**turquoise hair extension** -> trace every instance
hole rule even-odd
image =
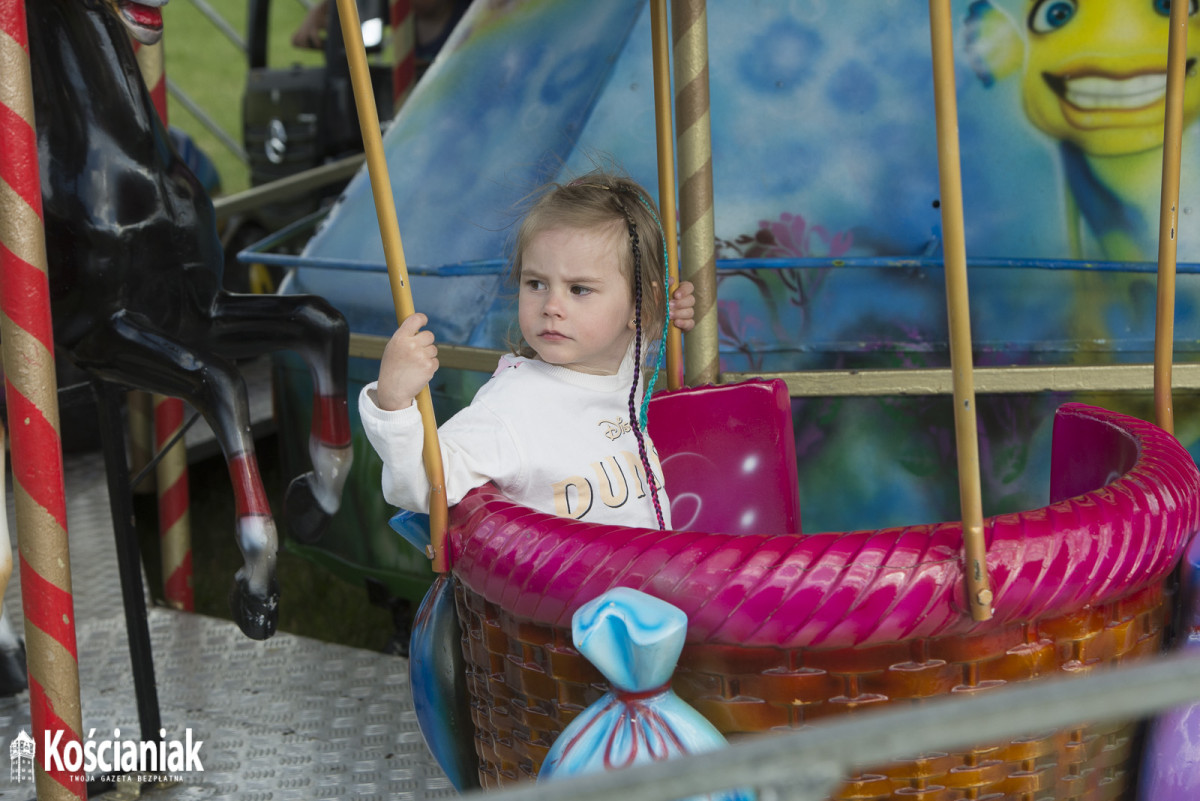
[[[669,263],[666,239],[661,221],[651,205],[639,192],[637,197],[644,207],[648,210],[658,226],[662,243],[662,248],[664,271],[664,296],[665,310],[659,348],[654,370],[647,384],[638,415],[640,425],[646,427],[649,402],[660,371],[665,361],[666,348],[670,322],[670,307],[669,303],[671,291],[669,269]]]

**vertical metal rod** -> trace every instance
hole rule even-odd
[[[671,101],[669,43],[666,0],[651,0],[651,15],[653,71],[660,212],[667,255],[667,264],[671,289],[679,284],[678,239],[675,182],[675,161]],[[669,389],[679,389],[683,384],[683,365],[681,333],[673,324],[667,330],[667,380]]]
[[[378,221],[384,248],[397,319],[401,321],[415,312],[380,130],[380,126],[361,33],[361,25],[354,0],[337,0],[346,51]],[[422,418],[424,433],[423,461],[431,487],[429,505],[431,543],[429,553],[435,571],[441,573],[450,569],[446,540],[448,513],[443,466],[430,390],[426,385],[415,399]]]
[[[1162,181],[1160,208],[1154,365],[1154,397],[1155,421],[1161,428],[1173,433],[1172,373],[1179,193],[1183,119],[1183,96],[1186,77],[1188,11],[1191,3],[1173,2],[1170,10],[1164,131]]]
[[[953,53],[953,40],[950,0],[930,0],[931,33],[943,240],[959,483],[965,558],[966,601],[973,619],[979,621],[991,619],[992,594],[987,570],[982,508],[978,437],[977,431],[963,215],[963,205]]]
[[[118,566],[142,740],[149,742],[160,740],[161,722],[144,590],[141,574],[141,554],[135,528],[121,410],[121,392],[109,382],[96,381],[94,385],[98,406],[101,443],[105,461],[110,505],[116,543]]]

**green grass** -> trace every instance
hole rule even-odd
[[[241,104],[248,72],[246,55],[207,18],[191,0],[172,0],[164,10],[164,54],[167,78],[180,88],[233,140],[242,145]],[[168,112],[171,124],[189,133],[198,145],[215,163],[222,179],[222,194],[232,194],[250,188],[248,167],[175,98],[168,100]],[[295,49],[290,42],[291,35],[306,13],[306,7],[297,0],[272,0],[269,30],[268,66],[283,67],[296,63],[316,66],[324,62],[320,52]],[[246,0],[208,0],[208,5],[245,39],[248,12]]]

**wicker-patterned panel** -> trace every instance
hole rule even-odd
[[[825,717],[894,703],[916,703],[933,696],[978,692],[1059,672],[1079,673],[1152,653],[1160,647],[1165,619],[1163,587],[1159,584],[1116,602],[1060,618],[1010,626],[974,636],[936,638],[875,646],[832,650],[750,648],[696,643],[685,647],[672,687],[727,735],[795,728]],[[573,649],[568,631],[521,621],[455,582],[483,787],[498,787],[534,777],[553,740],[566,724],[607,689],[603,677]],[[1052,732],[959,753],[931,754],[891,766],[872,768],[848,781],[835,797],[841,801],[879,799],[934,801],[1009,799],[1013,801],[1104,801],[1121,798],[1129,782],[1136,722]]]

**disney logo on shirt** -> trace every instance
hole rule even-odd
[[[618,439],[622,434],[631,432],[632,429],[629,423],[624,421],[622,417],[618,416],[615,421],[606,420],[602,420],[597,424],[604,427],[604,436],[610,440],[614,441]]]

